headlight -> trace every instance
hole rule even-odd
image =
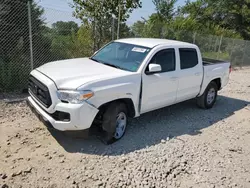
[[[68,103],[78,104],[92,97],[94,94],[93,92],[89,90],[79,91],[62,90],[59,90],[57,93],[58,97],[60,100],[70,102]]]

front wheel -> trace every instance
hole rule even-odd
[[[217,98],[218,88],[217,84],[215,82],[211,82],[207,87],[205,91],[202,96],[198,97],[197,100],[197,105],[202,108],[207,109],[208,109],[212,108],[215,103]]]
[[[116,141],[120,139],[124,136],[126,130],[128,118],[127,115],[127,108],[125,104],[120,102],[114,102],[109,105],[103,115],[103,119],[102,128],[104,132],[103,139],[102,139],[105,143],[106,144],[111,144]]]

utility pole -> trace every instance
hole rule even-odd
[[[114,29],[115,23],[115,17],[112,13],[112,30],[111,28],[112,36],[112,41],[114,41],[115,33],[115,27]]]
[[[120,25],[120,18],[121,14],[120,16],[121,12],[121,7],[120,2],[119,0],[118,11],[118,20],[117,33],[117,39],[119,39]]]
[[[96,49],[96,13],[97,15],[96,11],[96,7],[94,7],[94,16],[93,23],[94,21],[93,32],[93,37],[94,39],[93,44],[94,42],[93,47],[93,53],[95,53]]]
[[[30,67],[32,71],[34,67],[33,62],[33,47],[32,32],[32,28],[31,13],[31,5],[30,3],[32,2],[28,1],[27,3],[28,7],[28,16],[29,28],[29,32],[30,48]]]
[[[219,44],[219,48],[217,54],[217,59],[219,59],[219,55],[221,50],[222,41],[223,37],[223,35],[221,35]]]
[[[194,45],[196,41],[196,37],[197,33],[195,32],[193,36],[193,43]]]

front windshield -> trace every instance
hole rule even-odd
[[[136,72],[140,66],[142,62],[151,49],[149,48],[135,45],[131,44],[116,42],[112,42],[103,48],[94,55],[91,59],[96,61],[100,63],[106,64],[106,65],[125,70],[133,72]]]

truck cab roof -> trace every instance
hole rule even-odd
[[[173,40],[162,39],[154,38],[127,38],[123,39],[119,39],[114,42],[119,42],[131,44],[142,46],[150,48],[154,48],[156,46],[161,45],[178,46],[183,47],[183,46],[187,47],[191,47],[193,48],[197,47],[196,45],[189,43]]]

